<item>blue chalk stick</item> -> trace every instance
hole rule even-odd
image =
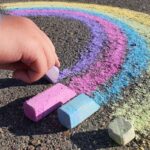
[[[93,99],[88,96],[84,94],[81,94],[79,95],[64,105],[60,107],[57,111],[58,115],[58,118],[61,124],[67,128],[73,128],[80,124],[80,123],[86,119],[98,110],[100,107]]]

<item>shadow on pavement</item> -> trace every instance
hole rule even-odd
[[[117,147],[117,145],[113,142],[111,138],[110,139],[107,131],[107,129],[103,129],[101,130],[95,131],[85,132],[75,133],[71,138],[72,142],[79,148],[82,150],[96,150],[102,148]]]
[[[56,111],[44,118],[44,119],[37,123],[35,123],[26,118],[24,115],[22,106],[24,101],[30,98],[31,97],[23,97],[25,98],[18,99],[0,108],[0,127],[6,127],[12,133],[18,136],[26,135],[30,136],[33,135],[37,135],[57,133],[65,130],[60,124],[57,119]]]
[[[21,81],[11,78],[3,78],[5,79],[0,79],[0,89],[12,87],[21,86],[36,85],[41,85],[39,84],[45,85],[50,83],[44,78],[43,78],[40,80],[31,84],[27,84]]]

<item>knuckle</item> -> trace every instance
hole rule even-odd
[[[26,24],[33,24],[33,21],[30,19],[26,17],[21,17],[23,23]]]

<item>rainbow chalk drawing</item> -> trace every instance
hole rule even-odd
[[[91,4],[74,3],[66,2],[19,2],[17,3],[2,4],[10,14],[14,15],[23,16],[57,16],[81,21],[89,27],[91,32],[91,42],[86,45],[87,51],[86,53],[81,53],[81,57],[76,64],[72,66],[61,71],[59,77],[58,82],[64,79],[64,78],[71,77],[71,81],[67,86],[80,95],[84,93],[88,95],[100,106],[103,104],[107,104],[108,101],[117,99],[118,95],[120,95],[123,90],[141,76],[146,71],[150,75],[150,53],[150,15],[142,13],[120,8],[107,6]],[[143,105],[140,106],[140,112],[142,112],[141,121],[143,116],[146,123],[141,123],[138,117],[135,117],[137,113],[133,113],[130,116],[131,120],[133,118],[136,123],[135,126],[136,129],[141,132],[145,129],[150,129],[150,122],[149,113],[144,111],[146,105],[146,111],[150,110],[150,99],[144,100],[143,98]],[[132,109],[130,103],[125,104],[129,106],[123,108],[124,112],[128,110],[125,108]],[[115,113],[118,114],[121,112],[122,108],[118,108],[120,109]],[[136,103],[136,99],[131,101],[134,101],[132,102]],[[133,112],[138,106],[133,108]],[[137,127],[137,122],[139,127],[141,128]]]

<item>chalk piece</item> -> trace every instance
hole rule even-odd
[[[33,121],[37,122],[38,121],[44,117],[48,114],[53,111],[59,107],[63,104],[70,100],[72,98],[76,96],[76,93],[72,90],[65,86],[65,85],[59,83],[50,88],[37,95],[30,99],[25,102],[23,106],[25,115],[30,119]]]
[[[49,79],[52,83],[56,83],[58,79],[59,75],[59,69],[57,67],[53,66],[51,69],[50,68],[46,74],[47,79]]]
[[[119,118],[116,118],[109,124],[108,129],[109,136],[117,143],[120,145],[125,145],[131,141],[133,138],[134,140],[135,134],[134,129],[132,124],[127,120],[121,117],[117,117]]]
[[[73,128],[80,124],[80,123],[86,119],[98,110],[100,106],[91,98],[88,96],[84,94],[80,94],[79,96],[75,97],[75,98],[64,105],[62,106],[57,110],[58,114],[58,118],[61,124],[67,128]]]

